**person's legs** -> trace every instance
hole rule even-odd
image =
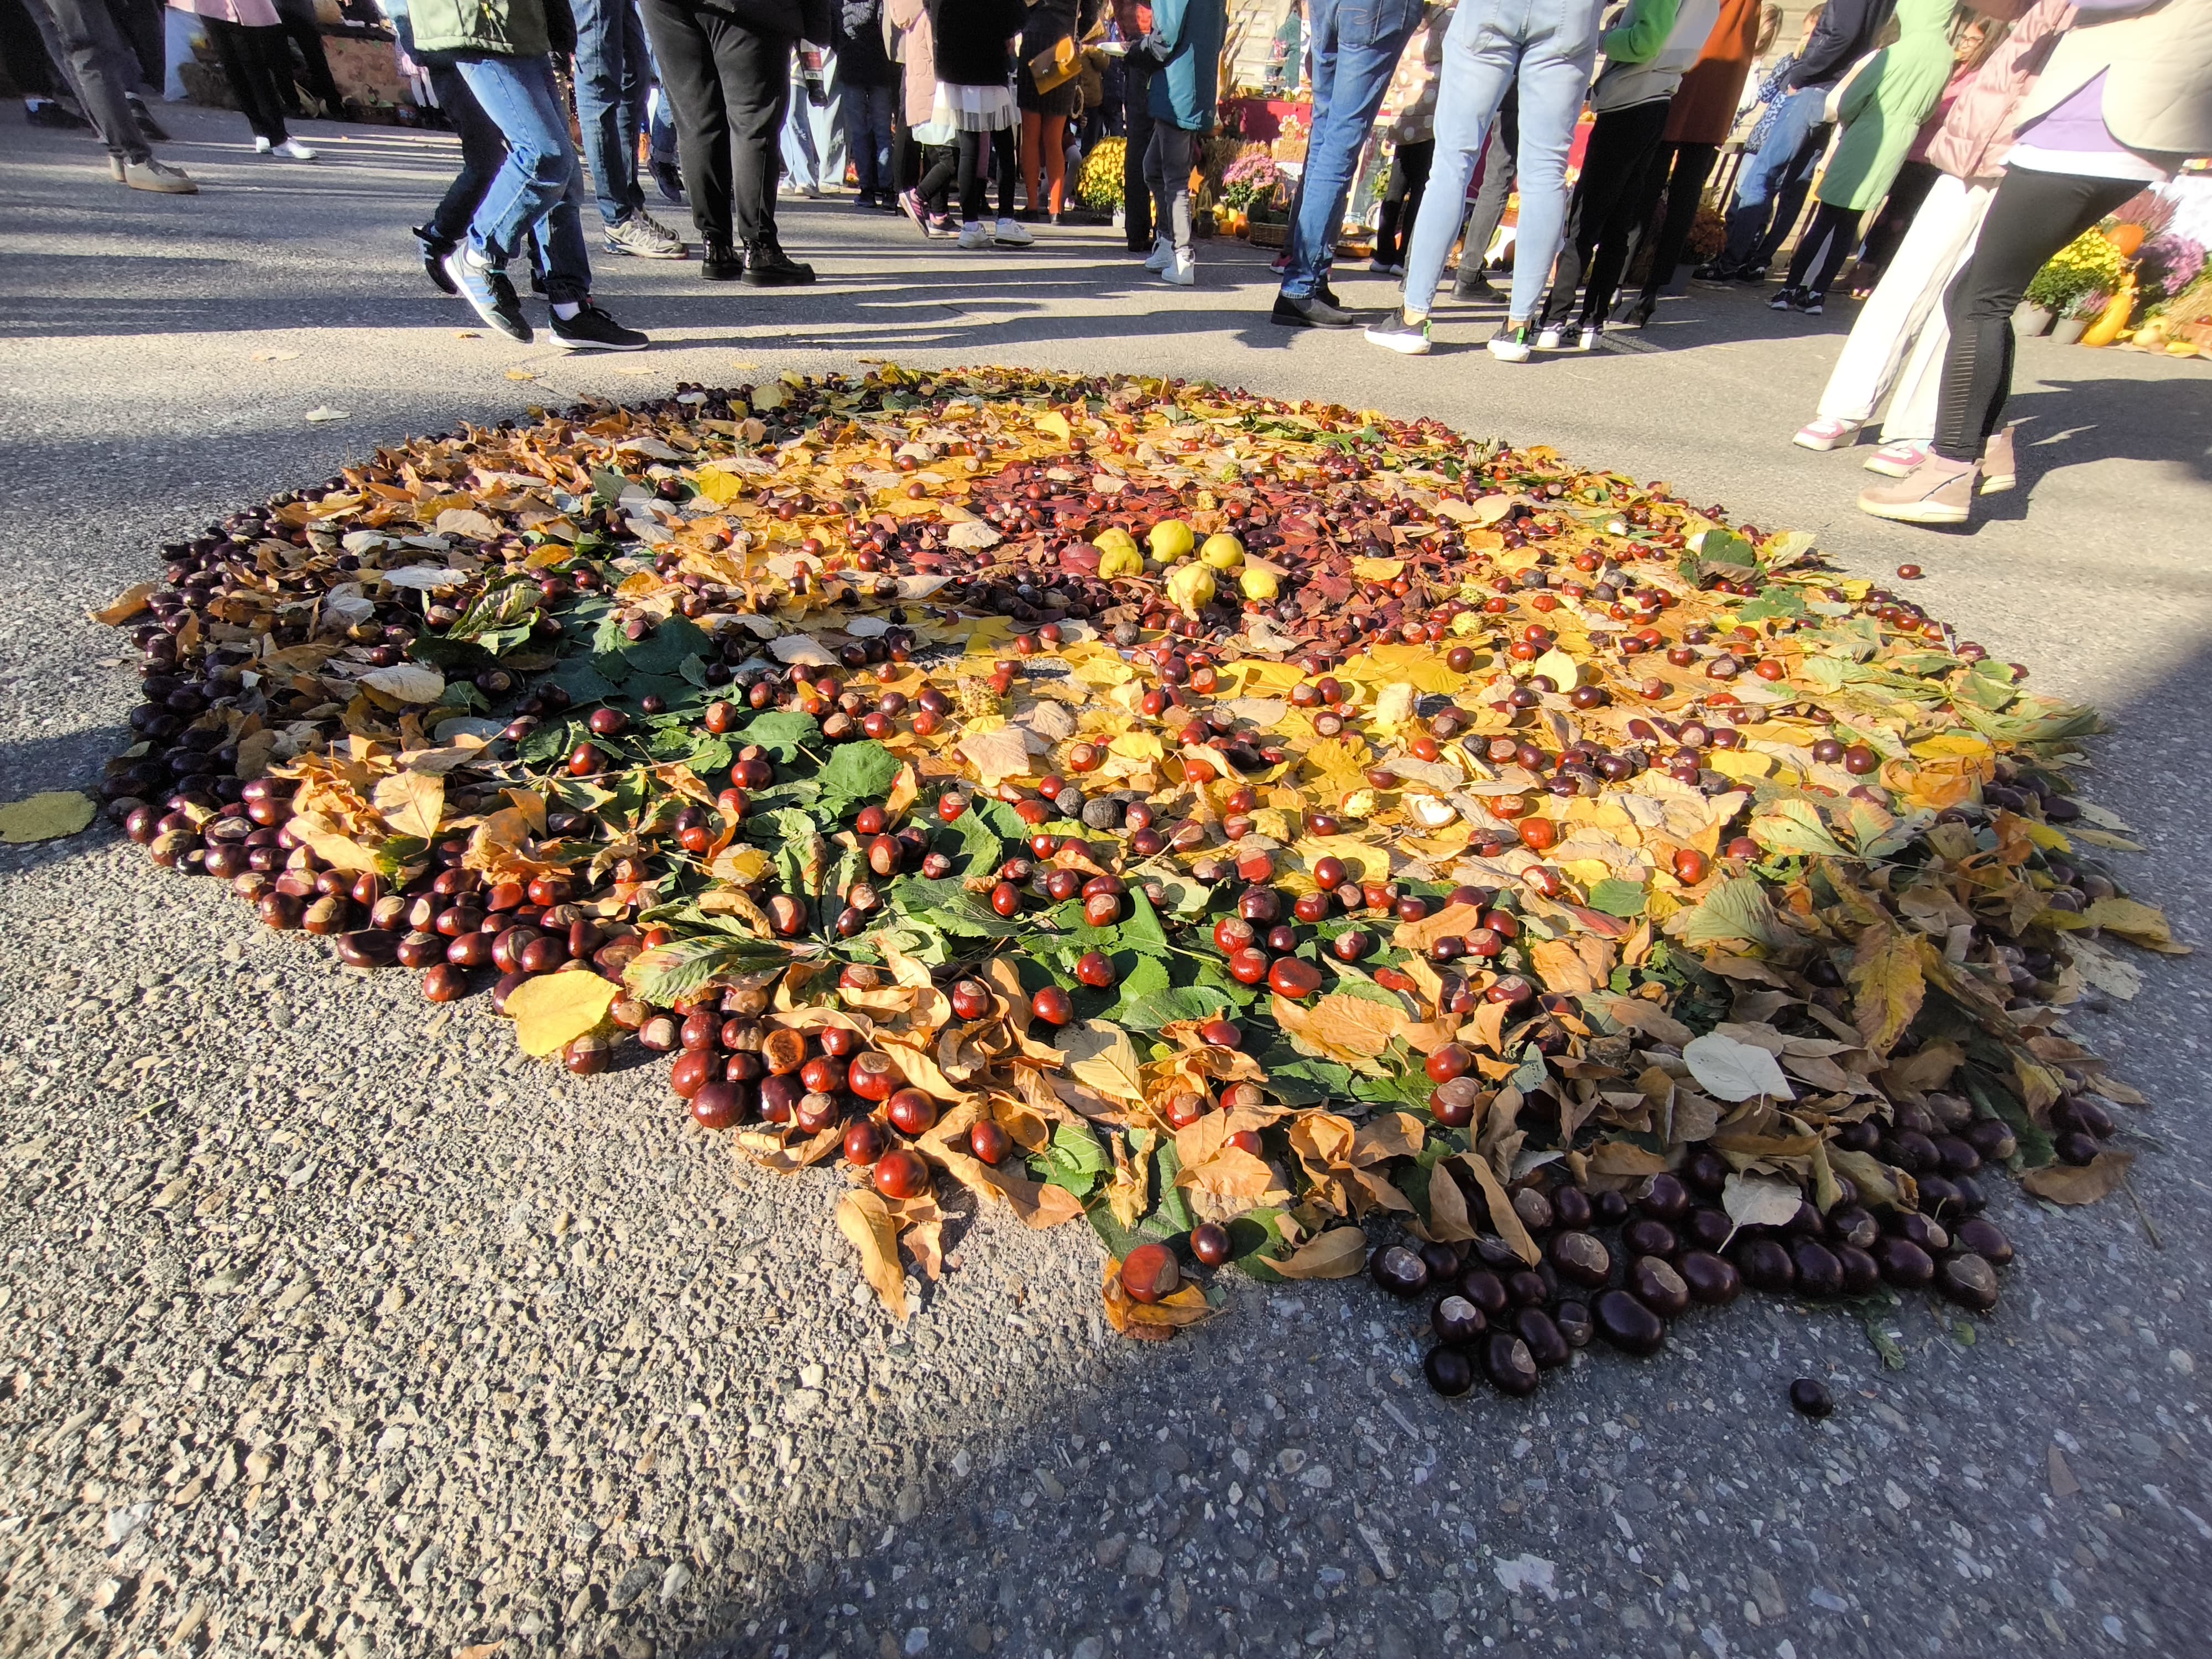
[[[502,268],[521,247],[525,236],[536,230],[549,258],[548,297],[562,303],[579,301],[589,294],[589,270],[571,186],[580,167],[568,135],[566,112],[554,87],[549,59],[478,55],[459,58],[458,70],[482,109],[504,137],[508,151],[468,228],[468,248],[494,269]]]
[[[642,94],[642,73],[634,38],[642,34],[636,0],[571,0],[576,31],[574,82],[580,145],[603,222],[611,228],[643,208],[644,198],[637,174],[638,111]]]
[[[1995,192],[1991,185],[1966,186],[1947,176],[1937,183],[1861,314],[1863,319],[1882,300],[1893,277],[1909,284],[1914,264],[1925,270],[1900,339],[1888,346],[1888,365],[1910,342],[1902,364],[1877,392],[1886,391],[1889,400],[1881,434],[1885,445],[1905,441],[1924,446],[1932,440],[1949,337],[1947,304],[1949,289],[1971,264],[1982,225]],[[1920,221],[1940,204],[1950,224],[1932,257],[1915,244]],[[1955,189],[1964,198],[1955,208],[1947,199]],[[1868,410],[1880,406],[1880,395],[1867,399]],[[1828,394],[1824,392],[1820,413],[1829,414]],[[1831,386],[1843,375],[1844,365],[1839,362]]]
[[[263,37],[272,73],[287,109],[294,103],[294,78],[289,46],[298,46],[307,91],[324,106],[328,118],[343,118],[343,100],[330,67],[313,0],[277,0],[280,35]]]
[[[848,151],[854,167],[859,199],[866,204],[879,192],[890,189],[887,146],[878,146],[875,128],[878,114],[884,107],[884,88],[847,84],[841,106]]]
[[[1020,111],[1019,163],[1030,210],[1034,214],[1042,210],[1045,201],[1042,184],[1045,118],[1038,110]]]
[[[1782,180],[1776,193],[1768,224],[1749,254],[1745,268],[1747,274],[1764,273],[1771,264],[1780,247],[1796,224],[1828,144],[1832,127],[1824,123],[1814,129],[1796,156],[1794,167]]]
[[[1817,264],[1824,264],[1828,249],[1839,234],[1846,214],[1855,224],[1856,215],[1822,202],[1803,235],[1800,238],[1785,276],[1784,288],[1792,291],[1806,287]]]
[[[1520,202],[1510,320],[1530,319],[1542,294],[1562,234],[1566,205],[1565,167],[1575,128],[1595,55],[1597,33],[1594,8],[1561,0],[1552,20],[1529,39],[1520,57],[1520,143],[1516,163]]]
[[[1832,208],[1824,203],[1821,210],[1823,217],[1833,214],[1833,219],[1827,227],[1825,248],[1818,266],[1812,271],[1807,290],[1808,298],[1816,300],[1828,293],[1844,260],[1857,245],[1862,216],[1857,210],[1844,208]]]
[[[660,71],[662,91],[679,133],[678,154],[694,223],[711,252],[733,247],[732,153],[729,110],[708,27],[714,14],[674,0],[642,0],[642,14]]]
[[[1890,393],[1907,350],[1914,349],[1917,337],[1931,329],[1946,332],[1939,307],[1945,289],[1961,264],[1961,247],[1969,247],[1980,216],[1969,209],[1966,185],[1946,174],[1935,185],[1893,255],[1880,283],[1860,310],[1817,404],[1817,419],[1855,427],[1865,424]]]
[[[1154,148],[1158,158],[1159,221],[1174,252],[1174,261],[1162,274],[1173,282],[1188,276],[1194,255],[1190,179],[1196,156],[1197,134],[1163,122],[1154,124]]]
[[[1395,267],[1402,264],[1414,214],[1434,154],[1436,145],[1432,140],[1399,143],[1394,153],[1390,179],[1382,204],[1375,246],[1374,262],[1380,267]]]
[[[957,137],[957,186],[963,228],[981,224],[987,204],[988,180],[984,166],[985,135],[978,131],[963,130]]]
[[[959,151],[958,145],[927,147],[922,152],[927,164],[914,189],[927,211],[939,218],[949,211],[951,194],[958,180]]]
[[[1666,210],[1653,249],[1652,259],[1640,301],[1640,308],[1648,313],[1679,267],[1702,203],[1704,188],[1718,158],[1717,145],[1673,145],[1672,167],[1665,179]]]
[[[107,45],[114,28],[100,0],[29,0],[33,8],[43,8],[60,52],[55,67],[75,85],[80,102],[115,162],[141,164],[151,160],[151,150],[137,127],[127,99],[128,80]]]
[[[1620,193],[1636,182],[1630,171],[1636,164],[1636,144],[1644,128],[1638,109],[1613,109],[1598,114],[1592,125],[1579,176],[1572,191],[1564,226],[1562,244],[1539,320],[1548,327],[1565,322],[1584,272],[1595,257],[1601,232]]]
[[[455,128],[463,156],[461,167],[423,228],[434,252],[441,258],[464,237],[477,208],[505,160],[506,143],[496,125],[487,117],[459,71],[450,62],[442,60],[424,64],[438,106]]]
[[[1425,197],[1426,182],[1436,155],[1433,138],[1402,147],[1398,156],[1405,176],[1403,203],[1394,264],[1402,264],[1405,246]]]
[[[1752,262],[1752,256],[1766,233],[1778,196],[1795,170],[1825,107],[1826,91],[1810,88],[1791,94],[1778,112],[1775,125],[1759,150],[1744,163],[1728,219],[1727,244],[1717,263],[1726,269],[1740,268]]]
[[[129,94],[141,97],[160,97],[166,76],[164,9],[156,0],[106,0],[106,9],[119,43],[125,50],[131,77],[125,88]]]
[[[1123,191],[1125,242],[1130,252],[1150,253],[1154,241],[1154,220],[1145,170],[1153,126],[1149,109],[1150,74],[1125,59],[1127,96],[1124,106],[1125,137]]]
[[[787,127],[792,84],[789,70],[794,42],[785,37],[758,32],[716,13],[713,18],[714,56],[728,112],[736,231],[746,250],[749,271],[757,270],[763,252],[781,258],[775,214],[778,134]]]
[[[232,91],[256,137],[273,146],[288,141],[283,110],[262,43],[255,32],[221,18],[202,18],[203,27]]]
[[[1066,118],[1059,114],[1042,117],[1042,155],[1046,207],[1055,218],[1066,209]]]
[[[991,148],[995,162],[998,192],[998,218],[1012,222],[1014,214],[1015,193],[1018,165],[1017,133],[1012,127],[995,129],[991,136]]]
[[[1483,175],[1464,227],[1455,287],[1461,292],[1488,290],[1484,273],[1490,248],[1514,187],[1514,155],[1518,145],[1518,88],[1510,88],[1499,110],[1483,154]]]
[[[823,183],[807,97],[802,88],[795,94],[787,74],[784,104],[785,118],[780,134],[780,151],[784,172],[789,176],[793,185],[811,196],[818,193]]]
[[[1652,198],[1649,175],[1657,164],[1659,143],[1669,111],[1669,101],[1662,99],[1621,112],[1623,123],[1614,184],[1585,205],[1584,234],[1594,250],[1586,264],[1580,327],[1602,326],[1618,289],[1633,236],[1648,218]]]
[[[1926,161],[1907,161],[1902,165],[1877,216],[1868,228],[1860,254],[1860,269],[1870,278],[1886,266],[1902,241],[1919,209],[1939,179],[1948,176]],[[1860,279],[1855,276],[1854,287],[1861,286]]]
[[[1282,284],[1283,296],[1296,301],[1311,300],[1328,277],[1357,162],[1401,54],[1422,13],[1419,0],[1313,0],[1310,8],[1315,83],[1314,113],[1298,214],[1291,228],[1289,264]]]
[[[2015,168],[2008,173],[1992,203],[1971,264],[1948,318],[1951,331],[1933,448],[1937,455],[1956,464],[1978,460],[1988,434],[1996,428],[2008,390],[2013,341],[2010,317],[2034,273],[2052,255],[2141,188],[2137,182],[2045,173]]]
[[[1428,185],[1443,203],[1461,201],[1492,123],[1521,62],[1520,43],[1486,21],[1480,0],[1468,0],[1455,15],[1445,38],[1436,117],[1436,149]],[[1421,318],[1430,310],[1457,226],[1452,215],[1433,211],[1415,223],[1407,253],[1402,308],[1409,318]],[[1517,312],[1516,319],[1526,320],[1526,312]]]

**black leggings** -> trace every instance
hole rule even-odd
[[[958,146],[917,146],[925,167],[915,187],[925,207],[933,214],[942,214],[948,210],[950,196],[958,169]]]
[[[1787,275],[1786,286],[1814,294],[1825,295],[1857,240],[1861,211],[1824,203],[1820,204],[1808,229],[1800,240]]]
[[[1908,161],[1903,164],[1879,215],[1867,230],[1861,252],[1862,271],[1879,272],[1891,260],[1941,172],[1931,164],[1923,161]]]
[[[1434,158],[1437,145],[1433,139],[1396,145],[1391,179],[1382,205],[1374,255],[1378,263],[1395,265],[1403,263]]]
[[[1670,106],[1663,99],[1601,113],[1592,125],[1583,164],[1571,204],[1548,296],[1539,314],[1541,323],[1562,323],[1587,270],[1589,281],[1580,314],[1585,325],[1602,321],[1626,264],[1626,245],[1638,223],[1642,180],[1664,131]]]
[[[1933,449],[1954,463],[1978,460],[1990,434],[1997,428],[2010,387],[2014,339],[2010,319],[2029,282],[2049,258],[2144,187],[2137,181],[2047,173],[2015,167],[2007,173],[1989,210],[1969,268],[1954,287],[1946,306],[1951,335],[1943,371]]]
[[[986,137],[998,168],[999,218],[1012,218],[1017,165],[1015,133],[1012,129],[1001,128],[987,134],[963,130],[957,138],[957,177],[963,224],[979,222],[985,216],[988,185],[983,157]]]

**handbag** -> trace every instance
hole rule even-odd
[[[1037,93],[1042,95],[1052,92],[1075,77],[1080,70],[1080,56],[1072,38],[1062,37],[1044,51],[1030,59],[1027,65]]]

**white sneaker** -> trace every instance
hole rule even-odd
[[[1027,229],[1012,218],[1000,217],[991,230],[991,240],[1001,246],[1025,247],[1032,245],[1036,240]]]
[[[963,225],[957,240],[957,246],[963,250],[974,251],[987,248],[993,243],[990,230],[981,222],[971,222]]]
[[[1172,242],[1166,237],[1163,236],[1157,239],[1154,249],[1145,263],[1145,269],[1156,274],[1166,269],[1175,258]]]
[[[1579,329],[1574,349],[1582,352],[1589,352],[1596,348],[1601,331],[1601,325],[1591,325]]]
[[[270,153],[274,156],[303,162],[313,161],[317,158],[318,152],[296,139],[289,138],[283,143],[275,146]]]
[[[1194,286],[1194,255],[1187,253],[1176,253],[1172,256],[1170,263],[1158,273],[1162,281],[1173,285],[1187,287]]]
[[[272,149],[271,143],[265,137],[256,135],[253,141],[255,153],[258,155],[269,155]]]
[[[1535,343],[1536,349],[1547,351],[1561,349],[1564,338],[1564,330],[1559,326],[1547,325],[1541,329],[1537,336]]]
[[[1532,330],[1529,325],[1509,323],[1495,332],[1487,343],[1488,350],[1501,361],[1516,363],[1528,362],[1531,357]]]

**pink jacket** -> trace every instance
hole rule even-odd
[[[2075,19],[2072,0],[2039,0],[2014,23],[2008,35],[1954,103],[1942,130],[1926,149],[1926,161],[1944,172],[1966,180],[1992,179],[2001,172],[2010,149],[2019,103],[2033,85],[2056,40]]]
[[[224,21],[251,27],[276,27],[281,22],[271,0],[167,0],[170,9],[205,18]]]
[[[902,39],[902,63],[903,80],[902,100],[908,127],[927,125],[933,116],[936,85],[933,9],[922,0],[888,0],[886,17]]]

